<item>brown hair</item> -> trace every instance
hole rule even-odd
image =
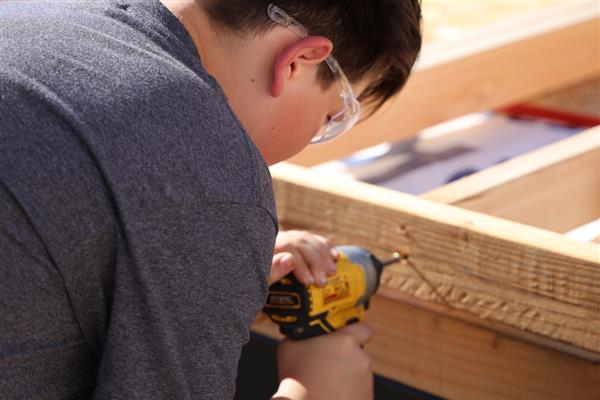
[[[422,44],[421,29],[421,13],[420,0],[280,0],[273,2],[309,29],[311,34],[324,36],[330,39],[334,45],[333,54],[350,80],[355,83],[366,77],[371,81],[360,97],[362,104],[371,106],[373,112],[403,87],[417,58]],[[202,0],[201,4],[210,18],[220,26],[238,34],[261,34],[277,26],[268,18],[267,9],[272,0]],[[319,72],[319,80],[325,87],[331,83],[331,75],[324,65]]]

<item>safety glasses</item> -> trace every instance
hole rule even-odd
[[[327,120],[309,143],[313,144],[326,142],[338,137],[352,128],[358,121],[360,117],[360,104],[353,92],[352,88],[349,81],[338,63],[333,56],[329,55],[324,61],[325,61],[335,78],[339,86],[340,96],[343,106],[339,112],[332,116],[328,116]],[[301,38],[309,37],[309,32],[305,27],[284,11],[272,3],[268,7],[268,14],[270,19],[279,25],[289,29]]]

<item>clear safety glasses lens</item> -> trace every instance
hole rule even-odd
[[[335,59],[331,55],[325,60],[333,74],[339,86],[340,93],[340,97],[343,103],[343,110],[329,118],[328,122],[324,125],[311,141],[310,144],[323,143],[332,140],[350,130],[358,121],[360,117],[360,104],[353,92],[351,85]]]
[[[323,125],[319,132],[313,138],[310,143],[312,144],[323,143],[335,139],[349,130],[357,123],[360,117],[360,106],[357,100],[349,98],[345,102],[346,104],[344,109],[329,119],[327,123]]]

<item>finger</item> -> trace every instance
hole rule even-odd
[[[331,240],[325,237],[318,235],[314,235],[327,249],[329,255],[331,255],[334,259],[336,262],[339,257],[339,252],[336,247]]]
[[[269,286],[276,282],[280,280],[292,271],[294,267],[293,254],[287,252],[283,252],[274,255],[272,263],[271,270],[269,277]]]
[[[332,247],[331,250],[331,254],[333,257],[336,262],[339,258],[340,256],[339,249],[338,251],[337,247]]]
[[[327,262],[332,262],[331,256],[323,256],[323,255],[319,248],[323,246],[315,239],[313,239],[313,243],[307,243],[302,248],[301,252],[312,273],[316,280],[317,285],[322,286],[326,285],[327,281]]]
[[[293,273],[300,282],[306,285],[311,285],[316,283],[316,279],[305,260],[302,254],[294,248],[290,248],[289,251],[293,256],[292,258],[293,262]]]
[[[371,327],[365,323],[356,323],[347,326],[337,332],[344,334],[349,334],[355,339],[358,344],[362,346],[368,343],[371,339],[373,335],[373,331]]]
[[[259,324],[263,322],[268,319],[268,315],[263,312],[260,312],[255,319],[253,323],[253,325]]]
[[[326,264],[325,266],[326,272],[329,276],[335,275],[337,269],[335,261],[336,262],[339,255],[337,251],[331,242],[331,241],[324,237],[319,235],[314,235],[314,237],[320,244],[318,247],[322,257]]]

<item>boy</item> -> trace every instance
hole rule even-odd
[[[271,261],[274,273],[299,256],[272,256],[278,227],[267,165],[286,159],[308,144],[332,139],[350,129],[361,115],[366,116],[403,87],[420,47],[420,10],[417,0],[324,1],[192,0],[107,0],[88,2],[0,2],[0,305],[0,393],[9,398],[181,399],[202,398],[232,398],[239,351],[248,338],[248,328],[265,300]],[[368,361],[360,346],[369,339],[368,327],[358,324],[344,331],[300,343],[283,343],[280,355],[282,383],[277,396],[338,398],[370,396]],[[326,263],[317,262],[313,267],[318,280]]]

